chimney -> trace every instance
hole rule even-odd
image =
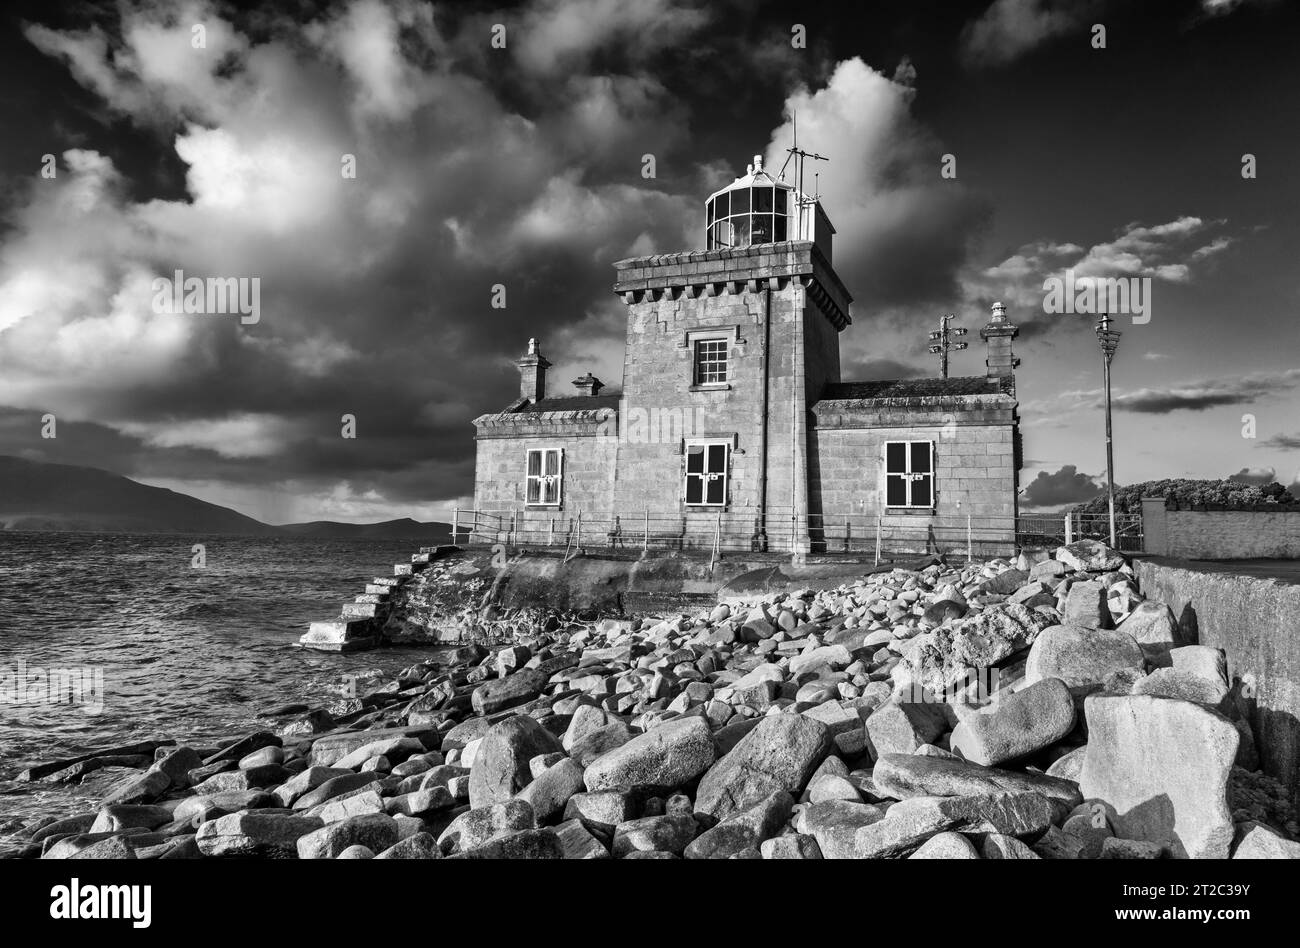
[[[580,395],[587,396],[592,396],[597,395],[599,391],[605,385],[596,377],[589,372],[584,377],[574,380],[573,383],[578,390]]]
[[[538,351],[535,338],[530,338],[527,353],[515,363],[520,369],[520,397],[535,403],[544,399],[546,391],[546,371],[551,365]]]
[[[1001,377],[1010,378],[1014,387],[1014,371],[1021,361],[1013,355],[1012,341],[1018,334],[1019,328],[1007,321],[1006,308],[1002,302],[996,302],[992,305],[990,322],[980,331],[981,338],[985,340],[987,347],[987,376],[991,378]]]

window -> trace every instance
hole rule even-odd
[[[930,508],[934,507],[934,472],[933,441],[897,441],[885,443],[885,499],[887,507]]]
[[[727,442],[687,442],[685,446],[686,453],[685,474],[685,500],[688,505],[713,506],[726,506],[728,469],[730,447]]]
[[[563,474],[563,448],[549,448],[547,449],[529,449],[527,454],[526,489],[526,504],[530,506],[560,506],[562,494],[561,490]]]
[[[728,343],[726,339],[708,338],[696,340],[694,344],[694,385],[718,384],[727,382],[727,359]]]
[[[756,186],[725,191],[707,203],[706,228],[706,245],[709,250],[735,247],[744,247],[786,240],[790,229],[787,224],[788,189],[769,186]]]

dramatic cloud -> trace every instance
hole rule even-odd
[[[1240,471],[1227,477],[1228,481],[1244,484],[1262,486],[1276,481],[1276,468],[1244,468]]]
[[[28,433],[47,410],[65,426],[92,423],[135,441],[123,472],[182,485],[187,471],[197,486],[275,478],[305,497],[402,501],[418,484],[421,498],[451,497],[467,487],[473,449],[471,417],[506,401],[516,383],[510,361],[533,335],[566,340],[581,325],[604,373],[622,369],[598,338],[621,336],[621,313],[608,288],[614,259],[695,244],[702,185],[685,165],[678,194],[640,176],[640,155],[652,144],[661,162],[673,157],[686,128],[679,100],[634,65],[705,21],[682,4],[540,3],[528,9],[516,35],[528,80],[522,100],[488,57],[491,19],[465,19],[457,27],[477,40],[452,43],[425,3],[360,1],[337,5],[307,25],[267,16],[254,42],[204,2],[169,11],[159,5],[123,5],[119,30],[57,31],[33,24],[26,35],[118,114],[165,137],[186,169],[183,200],[140,200],[108,156],[86,148],[60,155],[57,178],[32,183],[0,251],[0,404],[28,412]],[[260,279],[261,317],[252,325],[234,316],[155,313],[152,283],[178,270],[187,276]],[[574,73],[604,43],[631,52],[633,72]],[[73,446],[67,441],[32,447],[54,460]],[[206,49],[193,48],[190,29],[198,21],[206,26]],[[357,417],[356,441],[340,437],[345,413]],[[505,310],[489,305],[497,283],[508,291]],[[355,158],[355,179],[341,172]]]
[[[1022,492],[1022,502],[1026,507],[1047,508],[1083,503],[1099,495],[1103,489],[1098,483],[1098,477],[1078,472],[1076,465],[1065,465],[1051,474],[1041,470]]]
[[[1001,299],[1018,314],[1022,338],[1029,339],[1063,327],[1092,329],[1090,320],[1043,313],[1046,279],[1063,279],[1068,270],[1076,277],[1105,278],[1144,277],[1153,279],[1151,307],[1159,310],[1159,284],[1186,284],[1193,279],[1194,269],[1207,267],[1209,260],[1234,244],[1236,238],[1222,235],[1210,238],[1210,232],[1224,228],[1225,221],[1206,221],[1188,214],[1166,223],[1149,226],[1134,222],[1120,228],[1115,238],[1086,248],[1076,243],[1042,240],[1027,244],[995,266],[963,273],[963,292],[970,305],[991,299]]]
[[[823,89],[800,89],[786,99],[784,112],[788,120],[774,131],[765,152],[765,165],[775,171],[784,165],[797,123],[800,148],[830,156],[829,167],[810,160],[805,167],[805,189],[813,191],[813,172],[822,172],[819,191],[836,229],[834,251],[836,268],[858,299],[869,300],[875,309],[898,303],[950,299],[956,294],[958,273],[966,261],[970,245],[990,211],[986,204],[957,182],[940,178],[937,167],[944,148],[911,114],[916,70],[909,65],[898,70],[903,81],[894,81],[855,58],[839,63]]]
[[[1300,450],[1300,433],[1295,434],[1279,434],[1260,442],[1256,447],[1268,448],[1272,448],[1284,450]]]
[[[116,470],[272,518],[337,516],[453,500],[472,485],[473,416],[508,403],[518,383],[513,361],[535,335],[552,361],[555,391],[590,369],[616,389],[623,362],[624,309],[610,291],[613,262],[624,257],[700,246],[703,196],[731,179],[752,145],[718,154],[698,147],[682,82],[700,75],[686,50],[717,32],[716,10],[688,0],[536,0],[506,14],[455,10],[409,0],[353,0],[322,6],[308,23],[270,12],[245,20],[225,6],[190,0],[177,7],[139,0],[78,30],[27,25],[25,36],[100,100],[107,116],[162,148],[185,175],[183,193],[153,196],[99,145],[63,151],[56,178],[33,180],[11,202],[0,258],[0,399],[6,451]],[[854,58],[834,66],[810,50],[793,52],[786,29],[748,40],[744,12],[732,11],[723,36],[727,54],[710,81],[787,83],[765,106],[769,124],[798,112],[801,143],[833,153],[836,173],[822,179],[837,226],[836,265],[855,293],[886,305],[949,294],[984,209],[961,187],[935,175],[937,143],[911,113],[917,71],[904,62],[893,81]],[[153,282],[181,270],[186,277],[260,280],[260,317],[156,313]],[[791,128],[771,130],[769,156],[779,168]],[[61,437],[40,439],[40,417],[55,414]],[[865,371],[905,376],[916,369],[883,361]],[[490,45],[496,23],[505,24],[508,53]],[[655,155],[660,176],[641,176],[646,153]],[[205,25],[205,47],[191,43],[194,23]],[[342,437],[345,416],[355,417],[356,439]],[[492,306],[496,286],[505,288],[505,308]],[[672,57],[684,59],[673,88]]]

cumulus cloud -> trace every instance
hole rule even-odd
[[[183,193],[158,196],[93,143],[63,152],[55,179],[33,181],[10,204],[0,259],[0,433],[6,450],[120,471],[275,517],[280,491],[352,512],[453,497],[472,482],[472,417],[507,403],[518,385],[512,361],[535,335],[556,363],[557,390],[590,368],[615,387],[622,372],[623,309],[609,291],[614,259],[700,245],[703,196],[729,180],[750,149],[697,159],[684,98],[664,84],[664,56],[687,56],[694,38],[716,27],[716,11],[692,0],[533,0],[506,17],[403,0],[349,0],[318,9],[305,24],[275,11],[247,19],[232,8],[200,0],[175,5],[129,0],[80,29],[28,24],[24,35],[98,99],[111,121],[132,127],[184,171]],[[820,54],[795,57],[784,35],[749,44],[730,36],[725,70],[804,79],[784,101],[786,117],[798,112],[801,142],[831,153],[834,164],[821,189],[837,220],[836,265],[857,294],[881,304],[949,293],[985,209],[957,183],[937,181],[939,145],[911,113],[917,70],[904,62],[890,79],[853,59],[821,72]],[[260,279],[262,319],[154,313],[152,280],[180,270],[187,276]],[[61,438],[45,444],[32,435],[42,412],[57,414]],[[488,42],[494,22],[506,19],[511,55],[495,55]],[[769,158],[783,157],[791,129],[783,123],[770,134]],[[654,152],[662,178],[641,178],[641,155]],[[340,416],[358,417],[358,439],[340,438]],[[206,49],[191,45],[192,24],[205,24]],[[507,288],[506,309],[490,306],[496,283]],[[355,160],[355,179],[340,174],[345,157]],[[903,363],[867,369],[908,374]]]
[[[61,155],[56,179],[35,181],[8,214],[11,226],[0,249],[0,403],[27,419],[52,410],[65,430],[91,434],[106,454],[58,459],[110,464],[127,473],[201,485],[278,482],[327,504],[337,483],[351,483],[354,497],[448,497],[469,483],[473,449],[471,417],[505,402],[517,383],[510,362],[531,334],[565,341],[572,326],[619,336],[609,265],[618,258],[697,244],[701,176],[687,161],[677,170],[679,191],[640,177],[640,156],[651,142],[661,161],[673,159],[688,126],[679,100],[636,65],[706,22],[706,14],[682,3],[613,4],[597,0],[541,0],[519,12],[536,31],[516,30],[520,56],[487,61],[491,16],[469,13],[454,22],[425,3],[355,0],[330,7],[306,24],[268,13],[247,33],[221,7],[192,0],[178,8],[147,2],[121,4],[118,24],[63,30],[29,24],[27,39],[60,62],[113,113],[164,141],[185,170],[185,194],[173,199],[141,197],[106,153],[82,147]],[[177,270],[188,276],[260,278],[262,319],[245,327],[234,317],[155,314],[150,283]],[[592,76],[574,70],[613,49],[626,55]],[[508,308],[494,311],[488,302],[495,283],[508,286]],[[338,436],[344,412],[359,418],[355,443]],[[206,26],[206,50],[192,47],[190,29],[198,21]],[[345,155],[355,158],[356,178],[340,173]]]
[[[812,173],[822,171],[820,186],[824,206],[830,210],[835,228],[835,267],[859,299],[870,299],[874,307],[949,298],[956,292],[957,273],[965,263],[971,242],[989,215],[989,206],[964,187],[937,174],[943,147],[913,115],[915,68],[900,69],[901,81],[891,80],[856,57],[839,63],[822,89],[799,88],[784,101],[785,122],[774,130],[764,153],[767,168],[781,169],[794,136],[796,119],[800,147],[831,158],[825,169],[810,161],[805,170],[805,188],[813,190]]]
[[[1086,502],[1102,493],[1104,480],[1100,475],[1089,475],[1078,471],[1076,465],[1065,465],[1054,472],[1040,471],[1022,492],[1022,500],[1025,506],[1035,508],[1050,508]]]
[[[1277,473],[1275,468],[1244,468],[1235,474],[1229,475],[1226,479],[1232,482],[1260,486],[1275,482]]]
[[[968,268],[962,275],[962,291],[970,304],[999,298],[1017,313],[1023,339],[1054,332],[1058,327],[1091,328],[1086,320],[1064,319],[1043,313],[1044,284],[1049,278],[1063,279],[1068,270],[1076,277],[1103,278],[1144,277],[1166,284],[1189,284],[1216,256],[1235,244],[1238,238],[1222,234],[1209,237],[1226,226],[1226,222],[1185,215],[1164,223],[1147,226],[1135,221],[1119,228],[1114,238],[1085,247],[1070,241],[1039,240],[1027,243],[995,265],[980,269]]]

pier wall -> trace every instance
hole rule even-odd
[[[1186,640],[1222,649],[1226,653],[1229,681],[1250,719],[1265,772],[1283,782],[1296,798],[1300,791],[1300,586],[1282,584],[1273,580],[1184,568],[1190,564],[1174,564],[1148,559],[1134,562],[1142,591],[1148,598],[1161,599],[1171,607]]]

